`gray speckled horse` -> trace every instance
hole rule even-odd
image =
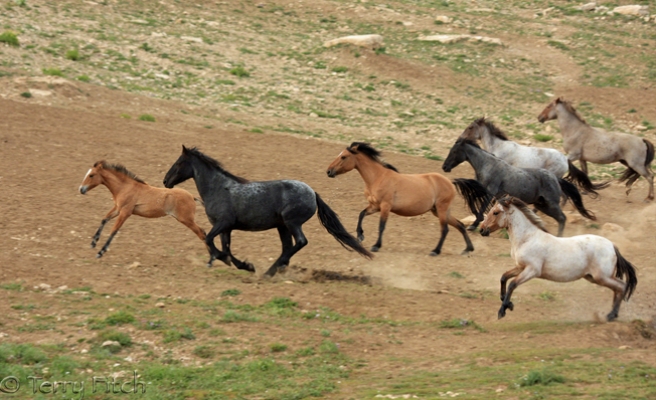
[[[475,171],[477,180],[496,198],[506,195],[516,197],[528,204],[534,205],[536,209],[554,218],[558,223],[558,236],[562,236],[565,225],[566,218],[559,204],[560,197],[570,198],[581,215],[592,220],[596,219],[595,215],[584,207],[580,193],[575,185],[561,178],[557,178],[553,173],[541,168],[521,168],[515,167],[479,147],[475,142],[465,139],[458,139],[451,149],[443,165],[443,169],[446,173],[463,162],[468,161]],[[483,211],[480,211],[472,227],[476,227],[483,219]],[[485,210],[487,205],[479,209]]]
[[[167,172],[163,182],[166,188],[170,188],[190,178],[194,179],[199,193],[205,205],[206,213],[213,227],[207,235],[206,240],[210,254],[209,267],[214,259],[218,259],[229,265],[234,262],[237,268],[255,272],[254,266],[247,262],[239,260],[232,255],[230,249],[230,235],[232,230],[259,231],[277,228],[283,247],[282,254],[264,275],[273,276],[279,269],[287,266],[292,256],[308,243],[301,226],[317,212],[321,223],[335,239],[347,249],[351,249],[368,258],[373,257],[343,226],[336,215],[312,188],[302,182],[294,180],[282,180],[251,182],[227,172],[219,162],[205,155],[195,148],[189,149],[183,146],[182,154]],[[217,249],[212,240],[220,234],[223,251]]]

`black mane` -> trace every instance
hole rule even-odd
[[[130,178],[140,183],[146,184],[146,182],[139,178],[135,174],[131,172],[124,166],[120,164],[111,164],[103,160],[104,161],[99,161],[94,164],[94,167],[97,167],[98,165],[102,165],[102,168],[105,169],[112,170],[125,175]]]
[[[388,163],[381,160],[381,152],[372,147],[369,143],[359,142],[354,142],[346,149],[351,153],[355,154],[359,152],[365,155],[384,166],[386,168],[394,171],[399,172],[395,167]],[[356,149],[353,148],[356,147]]]
[[[187,151],[196,157],[202,162],[212,168],[217,170],[229,178],[239,183],[246,183],[250,182],[247,179],[234,175],[225,169],[222,164],[218,161],[202,153],[196,146],[192,148],[188,148]]]
[[[491,134],[500,139],[505,141],[509,140],[506,134],[494,125],[491,121],[487,120],[483,117],[475,121],[479,124],[483,124],[487,127]]]

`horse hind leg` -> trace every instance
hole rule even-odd
[[[474,247],[467,233],[467,229],[463,223],[454,217],[447,211],[448,215],[447,216],[447,220],[448,224],[456,228],[462,235],[466,243],[466,248],[461,254],[465,255],[470,253],[470,252],[474,251]]]
[[[610,288],[614,292],[613,301],[613,307],[611,311],[607,316],[607,321],[610,322],[614,320],[618,317],[619,310],[622,300],[624,296],[626,286],[624,282],[612,277],[592,277],[592,279],[587,279],[598,285]]]
[[[382,245],[382,241],[383,233],[385,229],[387,220],[389,216],[391,209],[390,205],[385,204],[381,207],[380,214],[381,212],[379,223],[379,231],[378,238],[376,242],[371,249],[372,252],[378,252]]]
[[[287,223],[284,229],[279,228],[279,232],[283,246],[283,250],[281,255],[265,273],[264,276],[271,277],[275,275],[281,267],[283,268],[289,265],[290,258],[309,243],[302,230],[302,223],[294,224]],[[291,246],[291,240],[293,236],[295,244]]]
[[[557,236],[561,238],[564,231],[566,221],[566,217],[559,205],[557,200],[554,204],[554,202],[548,202],[541,198],[541,201],[533,205],[538,209],[538,210],[551,217],[555,219],[558,223],[558,232]]]

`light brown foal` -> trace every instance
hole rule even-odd
[[[148,218],[157,218],[170,215],[189,228],[205,243],[206,232],[196,224],[195,219],[196,206],[194,197],[188,192],[182,189],[170,189],[153,187],[149,185],[121,165],[117,164],[110,164],[104,161],[97,161],[86,174],[79,189],[81,194],[85,194],[90,190],[101,184],[105,185],[111,193],[114,201],[114,205],[101,222],[100,226],[92,239],[91,248],[95,248],[105,224],[112,219],[117,218],[107,241],[97,255],[98,259],[106,252],[113,238],[124,223],[132,214]]]

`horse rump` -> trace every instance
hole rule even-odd
[[[569,182],[575,183],[585,192],[582,194],[588,194],[592,199],[596,198],[600,195],[596,190],[601,190],[606,188],[610,185],[610,181],[606,181],[596,184],[591,181],[587,174],[586,174],[575,166],[572,162],[568,160],[568,166],[569,168],[568,173],[563,179]]]
[[[622,279],[626,276],[625,289],[623,298],[628,301],[631,296],[637,285],[637,280],[635,267],[627,260],[621,255],[617,247],[613,246],[617,257],[615,277]]]
[[[477,215],[481,215],[489,210],[492,204],[493,196],[481,183],[474,179],[469,179],[459,178],[452,181],[458,192],[464,199],[472,214]]]
[[[570,199],[576,208],[582,216],[591,220],[596,220],[595,214],[591,211],[586,209],[583,204],[581,195],[576,186],[570,182],[560,177],[558,180],[561,188],[562,194],[565,198]]]
[[[373,259],[373,254],[363,247],[355,237],[349,234],[339,219],[337,214],[323,201],[319,194],[315,192],[317,208],[317,214],[320,221],[324,227],[342,246],[348,250],[354,250],[363,256],[369,259]]]
[[[623,159],[619,161],[627,167],[627,169],[618,180],[619,183],[626,181],[626,187],[630,188],[635,181],[641,176],[637,171],[630,167],[628,165]],[[645,162],[644,164],[647,169],[650,169],[649,164],[653,161],[655,154],[654,145],[649,141],[643,138],[643,141],[647,147],[646,151]]]

